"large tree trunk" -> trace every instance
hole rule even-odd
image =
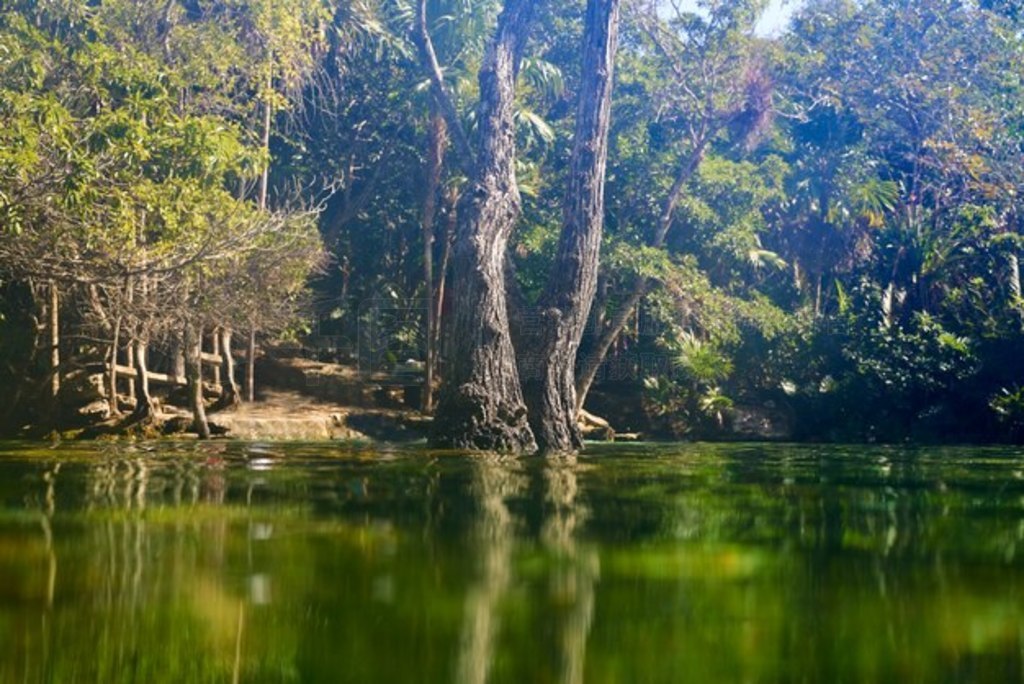
[[[507,244],[520,210],[520,199],[515,176],[515,148],[513,115],[516,76],[536,0],[506,0],[493,40],[489,46],[480,70],[479,143],[471,180],[459,212],[459,226],[453,253],[454,302],[446,327],[449,354],[430,441],[437,446],[508,451],[531,451],[537,448],[527,418],[511,340],[505,294],[504,265]]]
[[[208,439],[211,435],[205,409],[201,369],[201,355],[202,341],[201,332],[194,329],[190,323],[185,326],[184,341],[185,371],[186,375],[189,401],[189,407],[193,414],[193,429],[201,439]]]
[[[619,0],[588,0],[583,40],[582,80],[577,109],[574,141],[564,213],[564,222],[556,258],[544,292],[538,302],[540,325],[537,335],[538,344],[529,351],[536,364],[522,364],[524,393],[529,409],[530,423],[540,448],[546,451],[570,451],[582,446],[582,437],[576,418],[575,360],[596,290],[604,212],[604,191],[614,65],[617,43]]]
[[[422,218],[423,259],[424,273],[424,290],[427,299],[426,303],[427,319],[425,341],[426,353],[422,409],[425,414],[430,414],[433,409],[433,394],[437,352],[434,331],[436,324],[436,314],[433,260],[434,240],[434,228],[437,211],[437,201],[442,178],[444,156],[447,140],[445,120],[440,113],[431,112],[430,125]]]

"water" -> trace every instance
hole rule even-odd
[[[220,444],[93,445],[54,449],[0,444],[0,682],[735,682],[1021,681],[1024,670],[1024,451],[1003,449],[900,449],[787,446],[597,446],[580,458],[549,461],[321,445]]]

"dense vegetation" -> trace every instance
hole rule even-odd
[[[738,411],[771,406],[805,439],[1021,439],[1024,435],[1024,316],[1020,269],[1024,135],[1023,26],[1014,2],[946,0],[810,0],[781,36],[758,35],[761,0],[707,0],[686,4],[623,0],[611,111],[600,267],[576,365],[576,397],[617,423],[674,436],[716,434]],[[145,368],[147,352],[186,363],[192,408],[202,413],[200,339],[217,327],[223,348],[231,349],[231,331],[264,338],[288,336],[332,357],[386,366],[423,357],[431,386],[452,367],[440,332],[451,318],[453,244],[475,179],[474,154],[487,130],[478,77],[492,43],[500,2],[373,0],[16,0],[0,12],[0,387],[0,424],[50,418],[60,382],[85,365],[127,354]],[[573,144],[590,72],[581,69],[583,1],[538,3],[522,52],[512,114],[519,207],[505,262],[519,375],[545,374],[551,354],[537,352],[531,303],[549,301],[579,158]],[[136,382],[135,420],[151,412],[147,388]]]

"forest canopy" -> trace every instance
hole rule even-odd
[[[12,0],[0,8],[0,387],[9,388],[0,409],[3,430],[61,419],[60,396],[79,374],[104,373],[110,414],[148,421],[159,404],[146,382],[148,366],[182,382],[199,433],[207,432],[205,411],[252,397],[255,350],[290,340],[308,353],[385,372],[412,360],[424,368],[423,410],[436,413],[438,444],[512,449],[579,446],[576,415],[580,407],[656,436],[720,436],[740,414],[781,414],[799,439],[1018,440],[1024,438],[1024,311],[1020,267],[1024,174],[1024,18],[1015,2],[949,0],[808,0],[784,30],[766,37],[756,30],[767,4],[762,0],[571,0]],[[224,385],[215,407],[203,395],[210,347]],[[248,388],[235,387],[232,347],[245,339]],[[380,310],[414,313],[377,329],[369,352],[363,337]],[[132,400],[122,405],[116,375],[129,366]]]

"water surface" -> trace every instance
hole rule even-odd
[[[0,444],[0,682],[766,682],[1021,681],[1024,669],[1024,451],[1008,449],[919,449],[722,445],[594,447],[578,459],[517,459],[337,445],[266,445],[222,442],[201,444],[78,445],[53,449]]]

